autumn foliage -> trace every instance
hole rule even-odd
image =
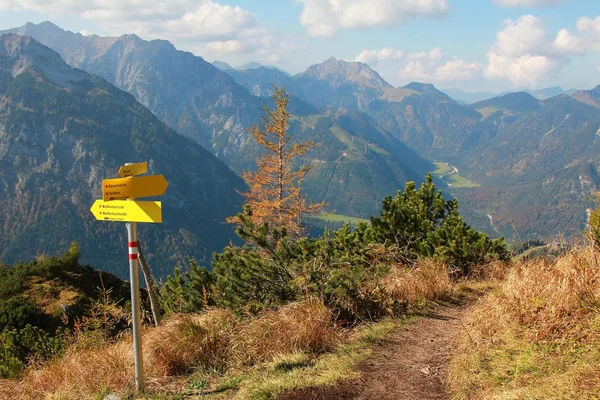
[[[296,238],[302,237],[304,233],[302,226],[302,216],[316,213],[323,207],[323,203],[315,204],[307,204],[306,198],[301,191],[302,181],[309,170],[309,166],[294,167],[295,161],[317,144],[309,141],[301,142],[293,141],[288,132],[291,114],[288,109],[289,95],[284,88],[274,87],[272,98],[275,104],[272,110],[265,104],[263,109],[265,113],[261,118],[260,125],[253,126],[249,131],[255,141],[261,146],[263,153],[257,160],[257,171],[246,171],[242,175],[250,191],[242,193],[246,200],[247,214],[251,215],[253,223],[258,226],[266,223],[270,226],[279,229],[285,229],[289,237]],[[228,222],[239,223],[239,216],[229,217]]]

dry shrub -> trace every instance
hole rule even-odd
[[[408,267],[401,265],[394,265],[389,275],[383,279],[383,285],[386,291],[392,298],[405,304],[411,304],[423,300],[434,300],[451,289],[452,285],[447,266],[440,262],[432,260],[420,260],[415,267]]]
[[[161,326],[147,331],[143,337],[144,359],[145,365],[152,369],[154,373],[160,376],[170,376],[187,372],[191,367],[198,367],[208,370],[213,369],[222,370],[226,365],[230,357],[231,339],[233,329],[236,323],[231,312],[221,309],[213,309],[200,315],[176,315],[165,321]]]
[[[341,338],[340,330],[335,328],[333,314],[321,302],[312,299],[284,306],[277,310],[264,312],[261,316],[240,326],[235,338],[236,360],[241,363],[247,364],[269,360],[279,354],[293,353],[297,352],[320,353],[331,349],[338,344]]]
[[[38,369],[30,369],[21,380],[5,381],[5,385],[0,386],[0,399],[31,399],[54,398],[64,400],[72,400],[86,399],[106,388],[116,391],[125,392],[132,389],[134,380],[133,360],[131,346],[131,342],[124,341],[104,348],[87,350],[77,349],[69,349],[62,359],[57,360]]]

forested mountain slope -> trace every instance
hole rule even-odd
[[[31,259],[42,253],[55,254],[66,251],[72,241],[80,243],[83,262],[122,276],[126,275],[126,234],[124,224],[96,221],[89,210],[95,199],[101,198],[101,179],[116,177],[117,169],[126,162],[149,161],[149,173],[163,173],[169,182],[169,188],[162,198],[164,223],[159,226],[147,224],[140,226],[140,237],[154,271],[162,277],[179,262],[185,262],[192,257],[205,260],[228,243],[233,234],[232,228],[222,223],[225,217],[238,212],[241,198],[235,190],[244,190],[244,183],[224,163],[192,141],[181,136],[170,129],[130,95],[112,86],[103,79],[67,66],[57,53],[29,37],[7,34],[0,38],[0,256],[4,262]]]

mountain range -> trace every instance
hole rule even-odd
[[[487,92],[468,92],[455,88],[440,89],[455,100],[465,104],[470,104],[496,97],[500,97],[515,92],[503,92],[499,93]],[[578,90],[574,89],[563,90],[561,87],[556,86],[554,87],[524,91],[540,100],[544,100],[556,96],[563,94],[571,95]]]
[[[600,188],[599,170],[600,162],[595,142],[600,126],[600,87],[590,90],[564,90],[558,87],[528,92],[513,92],[496,95],[488,92],[486,99],[469,105],[461,104],[432,85],[415,82],[395,89],[366,64],[330,58],[320,64],[309,67],[306,72],[291,77],[289,85],[299,97],[322,110],[354,111],[366,114],[385,130],[419,153],[423,158],[449,163],[474,183],[468,187],[446,187],[460,199],[472,223],[491,233],[506,235],[514,240],[531,236],[548,238],[560,232],[568,236],[581,231],[586,222],[586,210],[594,206],[589,197]],[[246,87],[265,85],[271,77],[254,75],[252,80],[246,75],[242,81],[234,71],[227,72]]]
[[[171,43],[161,40],[145,41],[134,35],[126,35],[116,38],[83,35],[65,31],[49,22],[36,25],[30,23],[8,32],[30,36],[58,52],[69,65],[100,76],[121,89],[130,93],[170,127],[181,134],[194,140],[224,161],[237,173],[254,168],[258,149],[246,129],[259,121],[265,99],[256,96],[230,76],[206,61],[187,52],[177,50]],[[315,202],[326,201],[332,210],[354,216],[362,216],[378,211],[381,198],[393,193],[408,180],[422,181],[431,164],[384,130],[370,118],[358,117],[361,125],[366,125],[364,132],[358,132],[349,121],[355,119],[351,114],[324,112],[295,96],[290,100],[294,116],[291,129],[299,139],[330,143],[309,154],[314,159],[313,170],[305,180],[308,197]],[[247,74],[266,72],[280,74],[275,70],[261,67],[243,72]],[[269,74],[264,86],[269,87],[274,83]],[[386,171],[386,176],[382,176],[380,171]]]
[[[481,186],[461,193],[466,205],[492,216],[498,230],[508,233],[512,230],[526,236],[548,236],[551,232],[569,235],[580,233],[586,222],[586,209],[593,207],[592,195],[599,190],[600,178],[600,140],[600,110],[567,95],[561,95],[541,101],[526,93],[516,93],[474,104],[470,106],[481,114],[482,122],[452,158],[453,162],[468,171]],[[580,92],[591,98],[599,92],[600,87],[590,91]]]
[[[163,173],[170,183],[166,195],[162,196],[164,223],[160,225],[140,224],[139,235],[150,264],[157,276],[163,277],[178,264],[186,263],[189,258],[206,261],[214,251],[220,250],[234,237],[232,227],[222,223],[224,218],[239,211],[241,200],[237,190],[244,190],[244,182],[222,162],[194,142],[171,130],[131,95],[111,85],[103,79],[67,65],[57,53],[29,37],[6,34],[0,36],[0,204],[0,257],[4,262],[27,261],[41,254],[53,255],[66,251],[73,240],[79,243],[83,261],[121,276],[127,275],[125,224],[96,221],[89,210],[95,199],[102,198],[101,180],[117,176],[117,169],[126,162],[148,161],[150,173]]]
[[[173,130],[204,147],[238,173],[251,168],[259,151],[247,132],[247,128],[258,122],[275,82],[289,89],[294,117],[290,122],[290,132],[299,140],[312,140],[321,144],[305,160],[313,167],[304,184],[310,200],[328,202],[331,210],[341,214],[364,217],[377,211],[384,196],[392,194],[408,180],[421,181],[427,172],[436,168],[432,163],[447,164],[448,172],[435,182],[446,192],[457,196],[467,220],[478,228],[516,240],[536,236],[548,238],[560,232],[570,235],[585,227],[586,209],[593,206],[588,197],[600,187],[600,159],[595,142],[600,126],[600,88],[557,94],[560,88],[551,88],[534,96],[525,92],[509,93],[465,105],[430,84],[415,82],[395,88],[366,64],[330,58],[294,76],[260,64],[237,69],[219,62],[217,68],[200,57],[179,50],[164,40],[145,41],[134,35],[109,38],[71,33],[48,22],[38,25],[30,24],[9,31],[35,38],[58,52],[69,65],[100,77],[131,94]],[[170,145],[175,152],[183,142]]]

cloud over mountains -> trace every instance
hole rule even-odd
[[[297,0],[304,7],[300,17],[301,24],[307,27],[310,34],[317,36],[329,36],[342,29],[357,29],[373,27],[389,27],[399,25],[418,17],[438,18],[444,16],[450,9],[447,0],[408,0],[400,1],[378,0]]]

